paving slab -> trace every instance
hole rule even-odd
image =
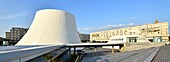
[[[162,46],[152,61],[153,62],[170,62],[170,45],[168,46]]]

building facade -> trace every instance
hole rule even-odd
[[[90,40],[90,34],[85,34],[79,33],[79,35],[82,43],[83,42],[89,42]]]
[[[169,34],[168,27],[168,22],[161,22],[159,23],[157,19],[156,22],[153,24],[145,24],[143,25],[130,27],[117,29],[111,30],[109,30],[97,32],[90,33],[90,41],[92,42],[96,41],[94,42],[104,42],[108,41],[110,37],[117,36],[138,36],[143,35],[147,37],[151,42],[158,42],[169,41],[169,36],[168,38]]]
[[[4,45],[3,44],[4,38],[0,37],[0,46]]]
[[[6,32],[6,39],[11,39],[11,33],[10,32]]]
[[[0,37],[0,46],[4,46],[9,45],[9,41],[6,39],[2,37]]]
[[[28,28],[22,28],[16,27],[12,27],[12,29],[10,29],[10,32],[6,32],[6,39],[13,41],[15,43],[19,41],[25,34],[28,30]]]

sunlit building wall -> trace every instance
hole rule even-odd
[[[169,41],[168,35],[169,36],[168,26],[168,22],[156,22],[153,24],[145,24],[143,25],[130,27],[117,29],[111,30],[109,30],[97,32],[90,33],[90,41],[93,42],[93,41],[98,42],[104,42],[108,41],[110,37],[117,36],[130,36],[128,35],[132,36],[136,35],[134,36],[142,35],[146,36],[151,42],[156,42]]]
[[[15,42],[18,42],[25,34],[28,30],[28,28],[24,28],[16,27],[12,27],[12,29],[10,29],[10,32],[6,32],[6,39],[11,40]]]

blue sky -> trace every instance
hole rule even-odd
[[[154,22],[156,18],[161,22],[168,21],[169,23],[170,19],[170,3],[169,5],[170,0],[75,0],[77,1],[73,0],[0,0],[0,37],[4,37],[5,35],[5,33],[7,30],[8,32],[11,27],[23,27],[28,28],[31,24],[33,20],[36,11],[37,11],[41,9],[58,9],[66,11],[71,13],[76,16],[76,20],[78,29],[79,32],[84,33],[88,33],[96,31],[111,29],[113,29],[117,27],[122,27],[127,26],[138,25],[143,24],[154,23]]]

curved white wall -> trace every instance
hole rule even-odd
[[[79,43],[81,42],[79,37],[76,25],[76,23],[74,15],[71,14],[67,12],[60,10],[48,9],[44,9],[46,10],[41,10],[36,13],[34,20],[31,26],[28,31],[24,36],[16,45],[46,45],[53,44],[57,45],[74,43]]]

